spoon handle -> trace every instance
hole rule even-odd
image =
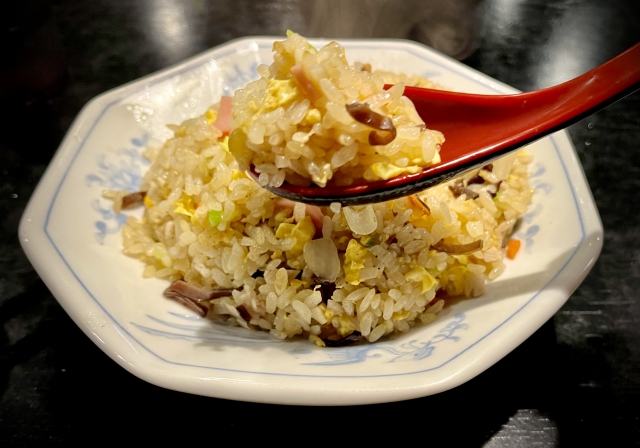
[[[578,77],[559,85],[538,91],[539,95],[548,95],[548,101],[557,101],[561,96],[564,100],[558,105],[563,109],[556,119],[559,124],[569,121],[573,122],[607,106],[640,88],[640,43],[637,44],[610,60],[588,72]]]

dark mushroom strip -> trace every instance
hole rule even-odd
[[[184,296],[179,293],[168,288],[164,293],[164,296],[169,299],[174,300],[192,310],[201,317],[206,317],[208,311],[208,307],[206,304],[198,302],[191,298]]]
[[[456,198],[460,196],[464,193],[465,186],[462,180],[457,180],[454,184],[449,186],[449,188],[452,192]]]
[[[499,181],[496,185],[495,183],[496,189],[496,191],[494,192],[488,192],[491,197],[494,198],[496,197],[501,185],[503,181]]]
[[[482,249],[483,245],[483,240],[477,240],[467,244],[445,244],[440,242],[430,247],[433,249],[453,255],[463,255],[472,253]]]
[[[163,293],[166,298],[173,300],[184,305],[197,313],[201,317],[205,317],[209,309],[208,302],[214,299],[218,299],[221,297],[229,297],[234,290],[227,288],[214,288],[208,292],[206,289],[194,287],[183,280],[176,280]],[[241,287],[237,289],[243,289]]]
[[[471,178],[467,181],[467,185],[476,184],[484,184],[486,180],[479,175],[475,175],[475,176]]]
[[[237,309],[240,315],[247,323],[250,322],[251,318],[251,316],[247,310],[243,305],[241,305],[237,307]]]
[[[213,300],[218,298],[231,296],[234,289],[226,288],[214,288],[210,290],[193,286],[182,280],[177,280],[170,285],[165,291],[165,295],[169,292],[173,292],[198,302],[204,302]]]
[[[146,192],[135,192],[122,197],[122,201],[121,208],[124,209],[128,209],[132,208],[137,205],[142,204],[146,195]]]
[[[228,297],[232,295],[233,289],[223,288],[215,288],[211,290],[207,290],[193,286],[181,280],[176,280],[162,293],[165,297],[176,301],[188,307],[200,315],[201,317],[205,317],[208,311],[208,307],[207,302],[222,297]]]
[[[320,289],[322,300],[326,305],[328,302],[332,297],[336,289],[336,284],[332,282],[318,282],[320,286],[319,291]]]
[[[396,130],[391,119],[385,116],[371,110],[367,103],[359,103],[355,102],[346,106],[348,112],[356,121],[374,129],[369,135],[369,143],[373,146],[385,145],[391,143],[396,138]]]
[[[467,199],[475,199],[479,197],[479,194],[468,188],[465,188],[463,193],[466,195]]]
[[[479,197],[478,193],[475,192],[464,186],[463,180],[458,180],[455,184],[449,187],[452,192],[456,198],[462,195],[462,194],[466,195],[467,199],[475,199]]]
[[[356,331],[347,336],[343,338],[338,339],[334,339],[330,337],[322,339],[327,347],[338,347],[352,344],[356,343],[360,341],[362,337],[360,332]]]

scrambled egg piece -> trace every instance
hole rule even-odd
[[[372,170],[375,175],[384,180],[396,177],[406,172],[407,173],[414,174],[419,172],[423,169],[418,166],[399,167],[391,163],[375,163],[370,166]]]
[[[344,270],[345,274],[345,280],[352,285],[359,285],[359,277],[360,271],[364,266],[364,261],[369,252],[355,239],[351,239],[347,247],[345,254]]]
[[[340,316],[339,318],[340,322],[340,326],[338,330],[338,332],[341,336],[345,337],[353,333],[356,329],[355,325],[354,324],[348,316]]]
[[[316,230],[310,217],[305,215],[305,218],[296,224],[282,223],[278,226],[276,233],[276,237],[281,239],[286,238],[295,238],[296,243],[293,248],[285,252],[289,261],[294,260],[302,255],[305,244],[312,239],[315,234]]]
[[[228,135],[224,137],[222,141],[219,142],[221,149],[227,153],[230,153],[229,148],[229,137]]]
[[[304,288],[308,287],[309,286],[309,282],[297,279],[293,279],[290,281],[290,285],[295,287],[297,288],[301,286]]]
[[[275,109],[292,101],[295,97],[299,95],[299,92],[293,80],[294,79],[278,80],[273,79],[268,82],[267,93],[263,107],[260,113]]]
[[[322,118],[321,114],[319,110],[315,108],[310,108],[307,113],[303,119],[301,123],[303,126],[317,124],[315,123],[320,123]]]
[[[333,318],[335,314],[334,313],[334,312],[324,307],[323,309],[323,313],[328,322],[330,322]]]
[[[211,125],[212,124],[216,121],[218,114],[218,112],[214,110],[210,109],[208,109],[205,114],[205,118],[207,121],[207,123]]]
[[[179,200],[174,203],[174,213],[179,213],[191,217],[193,217],[195,213],[195,208],[192,202],[192,197],[184,195]]]
[[[324,341],[319,337],[316,335],[311,335],[310,338],[310,340],[320,347],[325,347],[326,345]]]
[[[424,161],[418,157],[411,162],[419,165],[412,165],[404,167],[400,167],[392,163],[375,163],[371,165],[372,172],[381,179],[385,180],[396,177],[404,173],[413,174],[420,172],[424,166],[433,165],[441,162],[440,154],[437,151],[434,157],[431,161]]]
[[[332,176],[331,165],[330,163],[325,163],[321,168],[322,175],[320,176],[316,175],[312,175],[312,180],[317,184],[321,186],[324,186]]]
[[[397,312],[392,315],[392,320],[395,321],[400,321],[405,319],[409,317],[410,313],[410,311],[406,310],[402,312]]]
[[[405,278],[407,281],[420,282],[422,283],[421,289],[421,293],[424,293],[431,289],[437,285],[437,280],[423,267],[415,267],[405,274]]]
[[[245,175],[242,171],[236,170],[232,170],[232,178],[233,180],[237,180],[241,179],[245,177]]]

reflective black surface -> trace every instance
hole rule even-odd
[[[175,438],[193,443],[220,444],[223,432],[240,436],[237,443],[254,443],[251,437],[273,440],[284,436],[278,426],[303,426],[312,439],[327,443],[381,443],[387,435],[399,443],[432,443],[459,446],[517,447],[526,446],[634,446],[640,444],[640,259],[640,94],[631,95],[569,128],[606,229],[603,252],[590,274],[555,317],[499,363],[468,383],[439,395],[400,403],[350,408],[303,408],[272,406],[211,399],[165,390],[140,380],[114,363],[80,331],[58,304],[30,266],[18,244],[17,226],[25,205],[74,117],[85,103],[99,93],[169,65],[228,40],[247,35],[281,35],[288,27],[309,36],[326,32],[332,37],[404,37],[420,40],[463,60],[466,64],[519,89],[532,90],[566,81],[613,57],[640,40],[640,3],[636,0],[433,0],[395,2],[379,1],[322,1],[92,0],[31,0],[3,10],[0,20],[0,314],[0,446],[39,446],[57,444],[143,441],[157,443]],[[330,436],[333,425],[348,427],[347,437]]]

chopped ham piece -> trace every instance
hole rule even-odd
[[[218,114],[216,120],[213,125],[221,131],[223,135],[227,135],[231,132],[232,128],[232,97],[228,96],[222,96],[220,103]]]
[[[303,68],[299,65],[294,65],[291,70],[304,93],[310,101],[312,106],[321,96],[317,89],[313,84],[307,77],[305,73]]]

